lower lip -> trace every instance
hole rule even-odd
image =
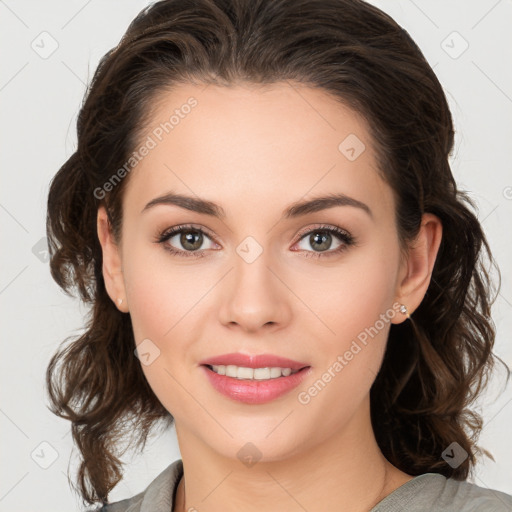
[[[307,367],[295,373],[288,376],[265,380],[242,380],[218,374],[203,365],[202,367],[214,388],[222,394],[233,400],[249,404],[261,404],[266,403],[284,395],[297,387],[310,372],[311,367]]]

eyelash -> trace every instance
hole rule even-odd
[[[325,251],[326,252],[305,251],[304,257],[322,258],[334,256],[340,254],[349,247],[356,244],[356,239],[348,232],[336,226],[318,225],[300,234],[296,244],[308,235],[319,232],[326,232],[335,235],[343,243],[337,249]],[[175,235],[187,231],[197,232],[207,236],[215,242],[214,238],[202,229],[191,225],[181,225],[167,229],[158,235],[155,242],[160,244],[164,244],[164,249],[168,251],[173,255],[187,257],[201,258],[206,256],[205,250],[197,251],[184,251],[176,249],[165,243]]]

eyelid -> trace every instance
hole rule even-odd
[[[179,224],[166,229],[156,238],[162,239],[177,234],[182,231],[191,230],[197,231],[207,235],[210,238],[216,243],[220,245],[217,241],[215,235],[212,234],[209,229],[202,226],[197,225],[193,224]]]
[[[325,224],[316,224],[303,229],[298,232],[297,237],[297,241],[300,241],[304,236],[316,231],[321,231],[323,230],[331,232],[339,232],[339,235],[343,234],[348,238],[353,238],[351,234],[346,230],[340,227],[333,225]]]

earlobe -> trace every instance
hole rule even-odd
[[[122,261],[119,247],[116,243],[112,233],[110,223],[105,208],[101,205],[98,210],[97,221],[97,232],[102,250],[102,272],[107,292],[120,311],[124,312],[128,312],[122,267]]]
[[[400,303],[405,305],[410,316],[418,308],[424,297],[431,281],[434,264],[436,260],[442,237],[442,224],[439,218],[433,214],[427,213],[423,215],[420,229],[416,238],[409,246],[408,255],[403,264],[399,279],[396,296],[396,300]],[[392,323],[400,323],[407,318],[401,315]]]

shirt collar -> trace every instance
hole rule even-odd
[[[183,474],[183,466],[182,459],[178,459],[172,463],[152,481],[147,488],[141,503],[140,512],[172,512],[174,507],[174,494],[176,489]]]

